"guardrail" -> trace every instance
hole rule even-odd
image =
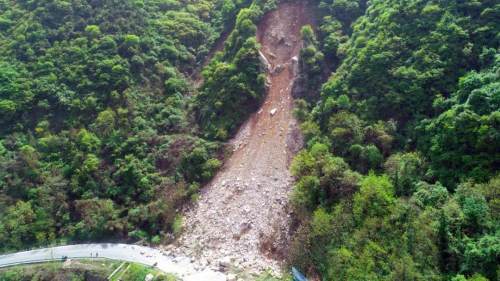
[[[97,260],[103,260],[116,261],[127,262],[131,263],[140,264],[147,267],[155,267],[151,265],[137,261],[132,262],[124,260],[108,258],[109,257],[95,257],[91,258],[87,257],[66,257],[68,258],[63,258],[43,259],[26,261],[18,262],[3,264],[0,265],[0,268],[5,268],[9,267],[22,265],[35,264],[53,262],[62,262],[68,259],[73,260],[88,260],[92,261]],[[158,268],[157,269],[161,271],[161,270],[162,269]],[[170,272],[166,272],[164,273],[168,273]]]
[[[308,281],[308,279],[298,270],[294,267],[292,267],[292,271],[293,279],[295,281]]]
[[[0,250],[0,256],[5,255],[13,254],[17,253],[21,251],[30,251],[41,250],[49,248],[59,247],[62,246],[66,246],[82,244],[96,244],[94,243],[103,244],[114,244],[123,243],[131,245],[136,245],[140,246],[145,245],[150,245],[147,243],[145,243],[144,239],[142,239],[135,242],[132,242],[128,240],[122,240],[100,241],[54,241],[53,243],[44,245],[40,245],[31,247],[25,249],[17,250],[10,250],[6,252],[1,252]]]
[[[85,260],[83,259],[89,260],[89,257],[72,257],[70,258],[63,258],[43,259],[35,260],[16,262],[12,263],[2,264],[1,263],[0,268],[12,267],[13,266],[31,264],[42,263],[53,262],[64,261],[68,259],[81,260]],[[97,260],[115,260],[108,258],[104,257],[101,257],[97,258],[92,258],[92,260],[96,259]]]

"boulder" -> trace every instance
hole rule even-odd
[[[275,66],[273,70],[273,74],[277,74],[281,73],[284,69],[284,66],[281,64],[279,64]]]
[[[263,53],[259,50],[259,58],[261,63],[264,67],[266,72],[270,70],[270,64],[269,62]]]
[[[150,272],[149,274],[147,274],[144,280],[145,281],[151,281],[155,278],[154,277]]]
[[[219,261],[219,271],[224,272],[225,272],[230,269],[229,268],[231,265],[231,259],[229,257],[225,257]]]

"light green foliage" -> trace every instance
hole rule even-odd
[[[426,168],[423,158],[417,153],[411,152],[409,153],[399,153],[391,155],[384,164],[385,171],[390,177],[395,186],[396,193],[399,195],[404,195],[409,196],[415,191],[417,182],[423,178]]]
[[[203,168],[202,178],[205,180],[207,180],[211,178],[215,175],[215,173],[222,164],[221,161],[215,158],[210,158],[212,159],[209,159],[204,163]]]
[[[0,58],[0,125],[7,126],[8,122],[15,116],[16,111],[21,110],[32,100],[33,94],[30,90],[30,83],[27,79],[26,74],[21,66],[16,67],[16,66]]]
[[[78,134],[79,145],[80,145],[82,150],[86,152],[93,152],[97,151],[100,147],[101,143],[100,139],[96,137],[93,133],[90,132],[85,129],[82,129]]]
[[[386,176],[379,177],[373,174],[370,174],[361,181],[360,186],[360,190],[355,194],[353,202],[353,213],[356,220],[361,221],[368,218],[381,217],[387,214],[387,212],[394,203],[394,192],[392,184]]]
[[[316,205],[328,205],[338,199],[349,194],[352,194],[357,187],[359,179],[359,175],[349,170],[349,167],[341,158],[333,156],[329,151],[328,146],[320,143],[316,143],[308,150],[304,150],[299,153],[293,161],[291,165],[291,171],[297,180],[292,197],[292,201],[297,209],[313,210]]]
[[[90,173],[91,172],[95,172],[98,168],[100,161],[94,154],[88,154],[83,164],[83,168],[84,172]]]
[[[111,133],[115,128],[116,120],[116,116],[115,112],[111,109],[107,109],[99,113],[96,119],[95,123],[96,129],[99,133],[100,135],[105,136],[109,136]]]
[[[471,240],[466,241],[464,253],[464,262],[461,269],[467,272],[474,272],[478,271],[486,273],[485,275],[493,277],[498,275],[499,266],[497,262],[498,258],[500,255],[500,235],[498,231],[492,235],[486,235],[475,241]],[[468,279],[471,280],[488,280],[485,278],[474,277],[477,279]]]
[[[440,208],[447,200],[449,196],[447,189],[438,182],[435,184],[431,184],[422,181],[415,184],[416,190],[412,198],[416,201],[415,202],[419,207],[424,208],[428,206],[435,208]]]
[[[122,278],[123,281],[134,281],[145,280],[145,278],[149,272],[150,271],[146,268],[142,266],[133,264],[133,265],[130,266],[126,274]]]
[[[183,229],[183,220],[182,216],[178,215],[179,216],[176,216],[173,224],[172,225],[172,230],[174,235],[179,236],[181,233]]]
[[[304,122],[308,119],[309,115],[308,116],[309,104],[303,99],[296,99],[294,102],[294,109],[293,114],[296,119],[300,122]]]
[[[469,278],[467,278],[463,275],[459,274],[451,279],[453,281],[489,281],[488,279],[479,274],[475,274]]]
[[[12,247],[22,247],[24,243],[29,243],[29,241],[35,239],[31,226],[37,219],[30,203],[21,201],[18,201],[15,205],[8,208],[5,212],[0,221],[0,241],[5,245],[9,245]]]
[[[360,119],[354,114],[345,111],[341,111],[335,114],[330,117],[329,122],[328,131],[330,132],[330,136],[333,141],[334,148],[333,146],[334,151],[340,155],[346,154],[351,145],[357,144],[361,143],[363,137],[362,124]]]
[[[473,8],[468,4],[457,1],[439,2],[423,0],[408,1],[404,3],[386,0],[373,2],[368,8],[365,15],[354,24],[352,36],[346,44],[345,59],[334,77],[324,87],[324,94],[337,96],[348,91],[353,100],[358,104],[356,111],[370,119],[397,119],[403,129],[406,123],[432,113],[432,100],[440,94],[452,92],[456,86],[456,81],[464,72],[466,65],[471,65],[470,61],[478,59],[483,47],[494,47],[496,40],[485,40],[485,36],[494,36],[499,27],[492,27],[490,22],[480,17],[480,11],[492,9],[492,1],[486,1]],[[470,18],[461,17],[470,9],[475,11]],[[426,7],[426,3],[438,5],[431,12]],[[482,35],[472,37],[468,35],[477,31]],[[388,23],[396,18],[401,18],[394,24]],[[419,30],[428,30],[428,32],[419,32]],[[435,44],[437,39],[441,44]]]
[[[184,155],[181,162],[181,170],[185,176],[188,181],[205,181],[209,179],[213,176],[215,171],[219,168],[221,164],[219,160],[214,158],[209,158],[210,156],[207,149],[204,146],[194,148],[189,154]]]
[[[94,39],[97,38],[101,35],[101,32],[99,26],[95,25],[89,25],[85,27],[85,31],[88,35],[89,37]]]

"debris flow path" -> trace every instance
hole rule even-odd
[[[300,33],[301,27],[310,23],[311,15],[305,3],[281,3],[277,9],[266,14],[258,27],[257,38],[261,46],[261,59],[268,69],[267,74],[268,93],[260,109],[248,119],[231,142],[234,148],[233,153],[219,173],[202,191],[199,201],[185,213],[185,226],[183,234],[175,247],[171,247],[171,252],[193,257],[202,268],[222,266],[246,268],[258,272],[268,269],[278,272],[286,251],[289,238],[290,213],[288,205],[288,198],[291,190],[292,180],[289,170],[289,161],[301,146],[301,137],[292,114],[293,103],[291,91],[296,74],[298,57],[301,46]]]

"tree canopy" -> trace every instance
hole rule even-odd
[[[212,135],[195,120],[192,109],[198,93],[189,79],[202,65],[220,34],[242,24],[238,12],[249,5],[251,1],[209,0],[183,2],[157,0],[131,1],[66,1],[60,0],[20,1],[0,1],[0,131],[0,251],[4,251],[69,241],[89,241],[117,239],[145,240],[156,243],[172,241],[178,209],[182,204],[194,198],[200,186],[211,178],[220,166],[225,151],[221,143],[204,138]],[[252,88],[259,74],[258,63],[253,60],[258,47],[250,30],[235,32],[234,38],[242,37],[243,42],[231,47],[228,72],[219,78],[220,84],[216,86],[208,81],[201,92],[211,95],[222,86],[235,85],[228,95],[247,88],[248,99],[258,98],[260,87]],[[207,115],[214,116],[219,112],[212,107]],[[238,122],[231,121],[225,125],[234,129]]]
[[[500,148],[499,105],[499,24],[500,6],[493,1],[376,0],[372,1],[337,1],[322,0],[318,3],[318,14],[322,16],[315,31],[317,42],[311,41],[311,29],[303,33],[303,42],[301,76],[319,77],[317,69],[306,66],[316,52],[324,55],[321,68],[332,73],[320,88],[312,88],[296,102],[295,114],[301,123],[306,145],[293,161],[292,172],[297,179],[291,200],[300,222],[291,245],[290,263],[312,274],[319,274],[325,280],[498,280],[500,249],[498,201],[493,194],[498,194]]]

